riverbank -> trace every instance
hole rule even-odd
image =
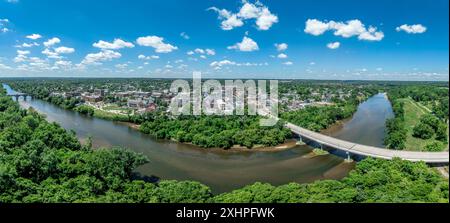
[[[228,149],[218,148],[207,148],[206,150],[213,152],[226,152],[230,153],[251,152],[277,152],[286,150],[294,148],[299,145],[295,144],[298,142],[294,139],[289,139],[285,141],[287,142],[272,147],[268,147],[260,145],[255,146],[252,148],[248,148],[244,146],[236,145],[235,145]],[[135,131],[140,131],[140,125],[134,123],[126,122],[118,122],[120,123],[127,126],[132,129],[137,130]],[[195,146],[201,149],[205,150],[205,148],[202,148],[197,146],[192,143],[182,142],[178,142],[175,140],[170,140],[170,141],[182,144],[190,145]]]

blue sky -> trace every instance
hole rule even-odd
[[[449,40],[449,23],[448,0],[396,1],[387,0],[369,1],[345,0],[338,1],[324,0],[293,0],[261,1],[203,0],[192,1],[184,0],[147,1],[141,0],[0,0],[0,76],[107,77],[190,77],[192,71],[201,71],[206,78],[265,78],[409,80],[448,80]]]

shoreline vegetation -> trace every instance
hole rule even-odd
[[[386,121],[387,132],[385,142],[390,149],[417,151],[428,151],[435,152],[448,150],[448,89],[437,88],[425,86],[402,86],[402,88],[397,87],[392,89],[388,92],[388,96],[393,105],[393,109],[395,114],[395,118]],[[423,105],[422,103],[431,105],[431,109]]]
[[[209,187],[198,182],[190,181],[161,180],[157,182],[146,182],[142,180],[134,179],[133,170],[149,161],[146,157],[128,150],[118,148],[93,150],[89,144],[81,145],[74,132],[65,130],[55,123],[50,123],[33,109],[24,110],[1,90],[0,95],[0,203],[7,203],[262,203],[343,203],[404,202],[449,202],[449,183],[434,170],[422,162],[414,163],[398,159],[386,160],[368,158],[356,164],[355,168],[348,176],[341,180],[323,180],[307,184],[290,183],[279,186],[258,182],[233,191],[214,195]]]

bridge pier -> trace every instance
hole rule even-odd
[[[347,158],[346,157],[345,162],[346,162],[350,163],[354,161],[352,160],[349,152],[348,151],[346,152]]]

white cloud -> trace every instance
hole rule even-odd
[[[403,31],[410,34],[419,34],[423,33],[427,31],[427,27],[424,26],[420,24],[410,25],[405,24],[396,28],[397,33],[398,32]]]
[[[13,69],[11,67],[0,63],[0,69],[7,70]]]
[[[138,56],[138,59],[144,60],[148,60],[159,59],[160,57],[156,55],[146,56],[141,54],[141,55]]]
[[[277,57],[281,59],[286,59],[288,56],[286,54],[282,53],[277,56]]]
[[[46,55],[48,58],[55,59],[61,59],[61,57],[58,53],[47,48],[43,51],[42,50],[42,54]]]
[[[163,42],[164,38],[156,36],[148,36],[146,37],[139,37],[137,40],[137,42],[140,46],[153,47],[157,53],[168,53],[178,49],[179,48],[170,44],[167,44]]]
[[[128,64],[116,64],[115,67],[119,69],[124,69],[128,67]]]
[[[72,64],[72,62],[70,61],[57,61],[56,60],[55,65],[60,66],[65,66],[65,67],[73,65]]]
[[[24,62],[28,59],[27,54],[28,56],[31,52],[29,51],[17,50],[17,55],[14,59],[13,61],[16,63]]]
[[[41,38],[43,37],[39,34],[30,34],[32,35],[28,35],[25,37],[29,39],[36,40]]]
[[[267,62],[263,63],[252,63],[248,62],[244,63],[238,63],[233,61],[227,60],[224,60],[220,61],[215,61],[210,64],[210,66],[214,68],[215,70],[219,70],[224,66],[268,66],[268,64]]]
[[[41,52],[45,55],[49,58],[54,59],[62,59],[62,55],[61,57],[60,54],[70,54],[75,52],[75,49],[73,48],[66,47],[62,46],[62,47],[55,48],[54,50],[47,48]]]
[[[358,36],[358,39],[362,40],[371,41],[381,41],[384,37],[384,33],[382,32],[376,32],[376,29],[372,28],[369,28],[369,29],[369,32],[365,32]],[[372,31],[370,31],[370,30],[374,30]]]
[[[249,52],[259,50],[258,44],[253,40],[250,38],[245,36],[242,41],[242,42],[236,44],[232,46],[229,46],[228,49],[233,49],[245,52]]]
[[[278,23],[278,17],[270,12],[268,8],[266,7],[264,8],[263,8],[256,22],[258,29],[263,30],[269,30],[274,23]]]
[[[222,20],[221,24],[221,28],[224,30],[231,30],[236,27],[239,27],[244,25],[243,21],[235,14],[233,14],[227,10],[223,9],[219,9],[215,7],[212,7],[207,10],[211,10],[214,11],[218,13],[218,19]]]
[[[20,1],[18,0],[6,0],[6,2],[11,3],[17,3]]]
[[[306,26],[304,32],[312,35],[317,36],[321,35],[330,30],[334,31],[334,36],[340,36],[345,38],[349,38],[355,36],[357,36],[359,40],[374,41],[381,41],[384,37],[384,33],[380,31],[377,31],[377,28],[371,26],[367,29],[361,21],[356,19],[345,22],[337,22],[333,21],[327,22],[323,22],[316,19],[308,19],[306,22]]]
[[[133,48],[134,46],[134,44],[125,41],[121,39],[115,39],[112,43],[101,40],[98,42],[93,44],[94,47],[102,49],[106,49],[115,50],[125,48]]]
[[[73,68],[72,63],[71,61],[70,61],[59,60],[54,63],[53,67],[50,68],[53,70],[58,70],[60,69],[69,70]]]
[[[329,49],[338,49],[340,46],[340,42],[331,42],[333,43],[328,43],[327,46]]]
[[[200,57],[204,59],[206,59],[206,56],[204,55],[213,56],[216,54],[216,53],[214,49],[206,49],[196,48],[196,49],[192,51],[188,51],[187,54],[187,55],[191,56],[195,54],[199,54],[201,55]]]
[[[216,53],[214,49],[207,49],[205,50],[207,55],[209,55],[214,56]]]
[[[221,26],[223,30],[232,30],[233,28],[243,26],[243,21],[237,17],[237,16],[233,14],[221,23]]]
[[[21,50],[17,50],[17,54],[20,55],[27,55],[31,53],[31,52],[27,50],[25,51]]]
[[[236,63],[232,61],[228,60],[223,60],[221,61],[215,61],[210,64],[210,66],[215,67],[219,66],[217,67],[219,67],[227,65],[235,65]]]
[[[258,17],[260,13],[260,9],[256,6],[253,4],[246,2],[241,8],[238,14],[238,16],[244,19],[253,19]]]
[[[202,49],[197,48],[197,49],[194,50],[195,53],[204,54],[204,50]]]
[[[110,50],[104,50],[102,51],[97,53],[93,53],[86,55],[86,56],[82,62],[82,64],[101,64],[100,62],[106,61],[110,61],[114,59],[120,58],[122,55],[118,52],[117,52]]]
[[[35,42],[31,43],[24,43],[20,45],[15,45],[16,48],[30,48],[35,46],[39,46],[39,44]]]
[[[328,30],[329,30],[329,26],[328,23],[325,23],[320,21],[316,19],[308,19],[306,22],[306,26],[304,30],[304,32],[315,36],[321,35]]]
[[[179,34],[181,35],[180,36],[185,39],[187,40],[190,39],[190,36],[188,35],[184,32],[183,32]]]
[[[75,49],[73,48],[66,47],[62,46],[62,47],[55,48],[55,52],[59,54],[69,54],[75,52]]]
[[[284,43],[279,43],[281,44],[275,44],[275,48],[276,47],[278,51],[284,51],[288,49],[288,44]]]
[[[288,62],[284,62],[283,64],[289,66],[293,65],[293,62],[289,61]]]
[[[48,40],[45,42],[44,41],[44,46],[47,47],[48,47],[52,46],[61,42],[59,38],[55,37],[53,38],[52,38]]]
[[[7,19],[0,19],[0,33],[5,33],[11,31],[6,27],[9,22],[9,20]]]
[[[234,13],[225,9],[219,9],[215,7],[210,8],[207,10],[212,10],[218,13],[218,19],[223,21],[221,23],[221,28],[224,30],[231,30],[237,27],[243,26],[245,20],[255,19],[256,20],[255,24],[259,30],[269,30],[274,24],[278,22],[278,17],[270,12],[270,10],[260,2],[253,4],[246,1],[242,1],[242,5],[243,4],[237,13]]]

